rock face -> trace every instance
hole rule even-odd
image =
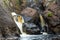
[[[18,28],[14,22],[12,18],[10,13],[12,13],[4,7],[3,8],[2,1],[2,0],[0,2],[0,37],[19,37],[20,33]]]
[[[59,28],[60,24],[60,15],[59,17],[60,13],[60,8],[57,4],[53,3],[54,4],[51,4],[45,12],[44,16],[47,18],[49,26],[50,26],[51,30],[53,30],[56,34],[60,34],[60,26]],[[48,15],[48,11],[52,12],[52,16],[50,18]]]
[[[25,20],[28,20],[29,19],[30,24],[31,22],[37,24],[38,26],[39,22],[39,16],[37,10],[36,10],[32,8],[26,7],[28,8],[26,8],[20,13],[24,16],[25,16],[26,19],[27,17],[29,18]]]
[[[37,16],[38,13],[36,12],[38,11],[32,8],[31,8],[28,7],[24,9],[21,13],[21,14],[29,17],[33,17]]]

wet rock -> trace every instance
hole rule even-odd
[[[36,35],[40,34],[40,30],[38,26],[33,23],[24,23],[23,26],[24,24],[23,28],[24,32],[28,33],[26,34]]]

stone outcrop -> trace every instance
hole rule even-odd
[[[9,37],[19,37],[20,33],[19,28],[18,28],[13,20],[13,19],[10,13],[12,12],[7,9],[8,8],[3,7],[4,5],[3,4],[3,0],[1,0],[0,3],[0,37],[8,38]]]

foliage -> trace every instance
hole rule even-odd
[[[53,16],[52,12],[49,11],[48,13],[48,17],[52,17]]]

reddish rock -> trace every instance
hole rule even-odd
[[[34,17],[38,16],[37,10],[36,10],[32,8],[26,7],[28,8],[26,8],[20,13],[23,15],[30,17]]]

